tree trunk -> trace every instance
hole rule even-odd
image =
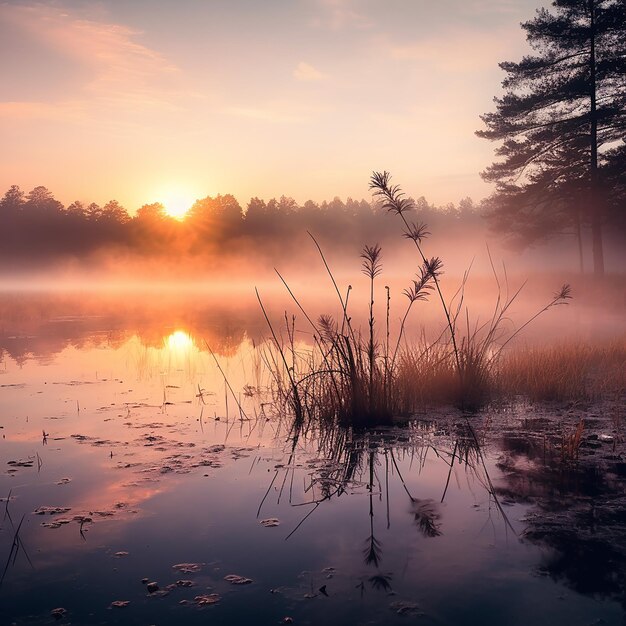
[[[602,232],[602,216],[603,208],[602,195],[598,183],[598,148],[597,125],[597,101],[595,38],[596,38],[595,15],[595,0],[589,0],[590,24],[590,137],[591,150],[590,171],[591,222],[594,274],[598,277],[604,276],[604,262]]]
[[[575,233],[577,240],[578,247],[579,267],[580,275],[584,274],[584,258],[583,251],[582,228],[582,219],[581,210],[576,210],[576,222],[575,226],[576,228]]]

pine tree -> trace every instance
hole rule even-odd
[[[496,112],[481,116],[487,128],[477,132],[478,136],[503,142],[495,153],[502,158],[481,174],[488,181],[496,183],[496,192],[490,200],[492,221],[502,230],[516,232],[528,242],[553,235],[568,227],[580,230],[581,216],[591,225],[594,271],[598,276],[604,273],[602,227],[608,208],[613,202],[616,188],[613,172],[625,170],[616,163],[625,154],[614,147],[626,138],[626,8],[624,0],[554,0],[553,11],[539,9],[534,19],[521,25],[535,54],[523,58],[519,63],[505,62],[499,65],[508,74],[503,82],[504,96],[496,99]]]

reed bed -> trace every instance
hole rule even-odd
[[[378,281],[383,269],[381,248],[377,244],[364,246],[361,256],[362,270],[369,282],[366,329],[354,328],[350,311],[351,287],[340,288],[317,240],[311,235],[340,306],[341,314],[336,318],[326,315],[313,320],[284,278],[278,274],[298,310],[299,317],[312,337],[312,347],[296,342],[296,316],[286,314],[280,327],[271,321],[259,293],[258,299],[271,334],[271,346],[265,349],[263,358],[272,376],[275,403],[287,414],[293,416],[296,431],[318,422],[361,428],[390,423],[398,416],[409,415],[421,408],[436,405],[454,405],[465,411],[477,411],[492,401],[523,395],[532,400],[575,399],[594,393],[624,391],[624,344],[603,349],[588,347],[554,350],[518,352],[510,348],[518,335],[539,316],[558,305],[567,304],[571,297],[570,287],[566,284],[522,324],[510,331],[509,315],[523,288],[509,289],[506,273],[501,278],[491,262],[497,292],[491,316],[484,321],[473,320],[465,300],[465,288],[469,270],[451,299],[446,301],[442,287],[443,263],[438,257],[427,257],[424,250],[425,241],[429,234],[426,225],[407,221],[412,204],[397,185],[391,185],[389,173],[373,173],[369,186],[381,200],[383,208],[401,219],[405,237],[413,242],[417,252],[418,270],[403,293],[405,297],[399,329],[393,338],[390,332],[390,295],[388,286],[382,299]],[[435,341],[421,340],[412,344],[406,343],[405,330],[417,305],[429,297],[438,300],[443,316],[443,330]],[[382,308],[386,311],[382,323],[375,313]]]
[[[597,400],[606,397],[626,397],[626,338],[602,343],[565,343],[544,347],[518,346],[506,352],[501,358],[491,384],[495,394],[502,398],[521,396],[533,402]]]

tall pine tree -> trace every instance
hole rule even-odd
[[[572,227],[580,235],[581,222],[591,225],[594,271],[598,276],[604,273],[602,225],[620,186],[615,179],[615,172],[625,171],[620,162],[624,157],[624,150],[616,149],[626,138],[626,5],[623,0],[554,0],[553,10],[539,9],[534,19],[521,25],[535,54],[524,57],[519,63],[505,62],[499,65],[508,74],[503,82],[504,96],[496,99],[496,111],[482,116],[487,129],[476,132],[478,136],[503,142],[495,154],[501,158],[481,174],[488,181],[496,183],[496,192],[489,201],[489,214],[496,228],[516,235],[529,243]]]

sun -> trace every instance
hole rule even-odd
[[[182,220],[195,202],[195,198],[189,193],[182,191],[169,191],[163,195],[162,203],[166,214],[176,219]]]
[[[168,348],[174,352],[183,353],[191,349],[194,345],[193,339],[191,337],[188,333],[182,330],[177,330],[166,338],[165,337],[164,343]]]

